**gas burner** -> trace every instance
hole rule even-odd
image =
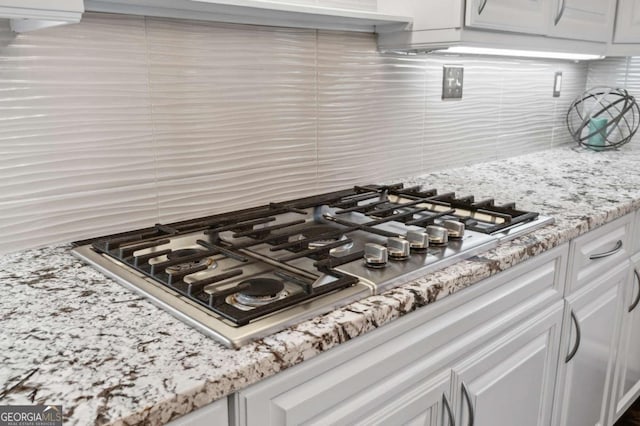
[[[170,274],[176,274],[200,265],[206,265],[212,269],[217,266],[216,262],[211,258],[204,258],[194,261],[188,261],[176,265],[168,266],[165,271]],[[177,260],[205,252],[205,250],[196,248],[188,248],[184,249],[177,249],[167,254],[168,260]]]
[[[348,239],[343,233],[337,233],[338,228],[327,225],[313,225],[305,228],[295,238],[299,240],[313,239],[324,234],[329,234],[333,232],[334,236],[312,241],[307,244],[307,248],[310,249],[320,248],[333,243]],[[352,242],[329,250],[331,254],[339,253],[347,250],[354,246]]]
[[[287,296],[288,292],[284,291],[284,283],[278,280],[269,278],[252,278],[239,283],[239,286],[247,285],[247,287],[235,294],[230,296],[230,300],[236,305],[242,305],[245,307],[258,307],[275,301]]]

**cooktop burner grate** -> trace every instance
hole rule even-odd
[[[75,253],[123,283],[144,294],[182,319],[233,346],[291,323],[288,314],[297,319],[331,310],[336,306],[385,289],[494,247],[500,238],[511,238],[531,226],[549,223],[550,218],[537,219],[539,214],[517,210],[514,204],[496,205],[492,199],[475,201],[474,197],[457,197],[454,193],[397,185],[357,186],[346,190],[168,224],[76,242]],[[381,268],[373,269],[366,266],[373,263]]]

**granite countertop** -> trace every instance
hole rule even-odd
[[[67,245],[24,251],[0,257],[0,284],[3,288],[0,310],[0,404],[63,404],[67,424],[159,424],[194,410],[391,321],[420,307],[433,302],[640,207],[640,148],[627,145],[617,152],[594,152],[565,147],[519,157],[449,170],[403,180],[408,184],[420,184],[483,198],[492,196],[499,202],[515,201],[519,207],[555,217],[555,224],[499,246],[495,249],[379,295],[370,297],[235,350],[225,348],[87,266],[72,256]]]

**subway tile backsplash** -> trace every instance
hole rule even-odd
[[[82,23],[14,36],[5,25],[0,32],[0,253],[210,214],[368,182],[386,181],[442,168],[517,155],[571,142],[563,123],[566,108],[604,66],[602,76],[620,68],[622,63],[597,65],[588,73],[587,63],[455,56],[402,56],[377,53],[374,34],[351,33],[223,24],[104,14],[85,14]],[[460,101],[441,101],[442,65],[459,63],[465,67],[464,95]],[[554,72],[563,71],[562,97],[551,97]]]

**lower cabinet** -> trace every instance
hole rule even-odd
[[[450,371],[446,370],[407,390],[395,398],[392,398],[358,419],[354,424],[371,425],[388,425],[399,424],[415,426],[454,426],[454,422],[451,401],[451,376]],[[310,424],[324,424],[316,421]]]
[[[625,293],[625,301],[622,307],[622,328],[614,378],[614,387],[612,395],[611,413],[609,417],[609,424],[613,424],[629,407],[640,395],[640,253],[632,257],[632,275]]]
[[[567,246],[550,251],[470,289],[471,300],[424,322],[416,321],[430,310],[421,310],[371,333],[241,391],[234,395],[235,418],[233,424],[238,426],[291,425],[363,425],[502,426],[548,426],[551,416],[564,306],[561,296]],[[400,332],[404,321],[410,322],[412,326]]]
[[[563,304],[559,301],[551,308],[538,315],[465,359],[453,367],[454,383],[458,388],[456,425],[489,426],[548,426],[551,420],[554,387],[563,313]]]
[[[176,419],[168,423],[167,426],[230,426],[229,422],[228,403],[226,398],[224,398]]]
[[[559,362],[554,417],[554,425],[563,426],[603,426],[608,424],[607,415],[612,379],[613,367],[617,351],[623,296],[629,274],[629,262],[625,261],[587,285],[579,291],[566,297],[566,305],[563,337]]]

